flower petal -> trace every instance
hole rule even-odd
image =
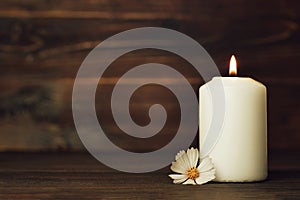
[[[180,163],[180,165],[182,165],[185,170],[185,171],[189,169],[190,168],[191,168],[190,164],[189,159],[186,153],[183,153],[181,157],[177,158],[179,159],[175,161]]]
[[[209,170],[213,169],[214,166],[213,165],[211,161],[211,158],[207,157],[205,157],[200,163],[200,165],[198,167],[199,172],[202,173],[200,172],[205,172]]]
[[[185,174],[187,169],[185,166],[184,162],[183,164],[181,160],[180,161],[178,160],[174,162],[173,161],[171,166],[172,167],[170,167],[173,172],[182,173],[180,174]]]
[[[187,157],[186,153],[184,154],[174,162],[172,162],[171,170],[172,168],[176,168],[181,170],[181,171],[177,173],[182,173],[182,174],[186,173],[186,172],[189,168],[189,161]]]
[[[189,158],[190,167],[196,167],[197,164],[199,159],[198,149],[190,148],[192,149],[188,149],[187,152],[188,160]]]
[[[189,179],[182,184],[189,184],[196,185],[195,181],[191,179]]]
[[[185,152],[186,151],[183,150],[179,151],[175,157],[175,161],[176,160],[184,154]]]
[[[181,179],[173,180],[174,185],[175,184],[179,184],[182,183],[188,179],[186,178]]]
[[[197,184],[203,184],[208,182],[216,178],[215,177],[214,175],[210,175],[200,174],[200,176],[195,180]]]
[[[188,177],[184,174],[169,174],[169,177],[173,179],[179,179],[186,178]]]
[[[173,183],[178,184],[184,182],[186,180],[187,180],[188,177],[186,175],[182,174],[170,174],[169,177],[173,179]]]

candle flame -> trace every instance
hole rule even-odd
[[[237,75],[237,63],[236,59],[234,55],[232,55],[230,60],[229,71],[229,75]]]

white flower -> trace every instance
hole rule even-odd
[[[187,150],[187,152],[183,151],[183,150],[178,153],[175,158],[175,162],[172,162],[171,169],[173,171],[181,174],[170,174],[169,177],[173,178],[173,183],[177,184],[181,183],[186,184],[192,184],[194,185],[199,184],[203,184],[215,179],[215,169],[211,161],[211,158],[207,157],[203,158],[200,163],[198,167],[197,168],[197,164],[199,160],[199,154],[198,149],[197,149],[192,148]]]

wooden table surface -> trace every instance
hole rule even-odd
[[[266,199],[300,199],[300,154],[296,152],[285,153],[281,152],[272,152],[269,157],[269,176],[267,180],[263,182],[253,183],[210,183],[201,186],[181,185],[174,185],[167,175],[170,171],[167,167],[156,172],[141,174],[131,174],[119,172],[109,168],[96,161],[92,156],[86,153],[0,153],[0,199],[110,199],[243,199],[247,198]]]

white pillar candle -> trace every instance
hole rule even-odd
[[[209,82],[202,86],[199,91],[200,107],[199,117],[200,149],[205,142],[210,126],[215,126],[215,124],[211,124],[213,113],[212,99],[213,93],[220,90],[214,90],[214,86],[208,84],[220,86],[217,82],[221,81],[224,89],[224,97],[225,102],[218,103],[224,103],[225,109],[224,119],[220,135],[214,146],[208,154],[211,157],[216,169],[216,177],[215,181],[224,182],[243,182],[260,181],[266,179],[267,175],[267,123],[266,100],[266,87],[262,84],[250,78],[232,77],[215,77]],[[231,67],[236,67],[236,62],[233,56],[231,63]],[[230,73],[236,73],[236,69],[230,69]]]

